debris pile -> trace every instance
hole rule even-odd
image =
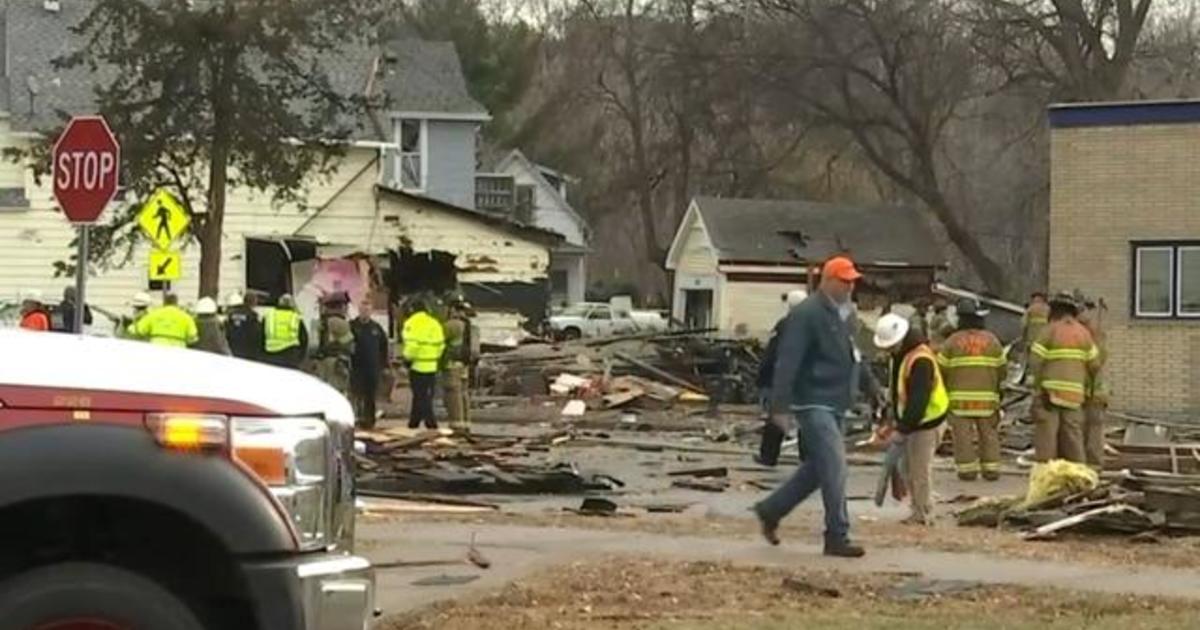
[[[355,438],[366,446],[366,452],[356,456],[358,489],[363,496],[388,497],[411,497],[416,494],[572,494],[593,491],[609,491],[624,485],[621,481],[605,474],[580,472],[572,463],[551,461],[543,456],[554,446],[572,439],[570,431],[555,431],[530,437],[472,435],[452,437],[437,431],[428,431],[413,435],[402,430],[380,432],[358,431]]]
[[[996,497],[983,499],[956,514],[959,526],[1009,527],[1022,530],[1024,538],[1031,540],[1051,539],[1064,532],[1137,536],[1142,540],[1151,540],[1155,534],[1200,535],[1200,476],[1174,474],[1140,470],[1127,470],[1102,483],[1091,470],[1091,479],[1069,471],[1055,483],[1047,482],[1043,473],[1051,466],[1063,464],[1088,470],[1080,465],[1057,461],[1035,467],[1028,497]],[[1063,473],[1061,465],[1055,474]]]
[[[630,407],[661,410],[680,402],[701,403],[754,403],[756,399],[755,379],[759,364],[758,342],[754,340],[726,340],[710,338],[707,330],[625,336],[575,342],[527,344],[507,352],[484,355],[479,365],[479,385],[488,395],[533,397],[549,395],[585,400],[590,410]]]

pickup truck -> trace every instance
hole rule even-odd
[[[551,333],[558,338],[570,340],[586,337],[602,337],[643,332],[666,331],[668,327],[665,319],[658,312],[621,309],[607,303],[577,303],[551,315],[548,322]]]
[[[207,353],[97,337],[5,330],[0,336],[0,466],[0,627],[27,630],[322,630],[370,628],[374,615],[374,577],[369,561],[354,554],[353,411],[343,395],[308,375]]]

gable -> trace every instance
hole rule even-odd
[[[496,167],[497,171],[517,178],[522,176],[526,181],[520,183],[534,185],[537,189],[539,199],[544,198],[550,202],[546,205],[556,216],[546,217],[546,224],[538,220],[539,225],[563,234],[569,243],[585,247],[590,239],[590,225],[556,189],[543,176],[540,169],[527,158],[520,150],[514,149]]]
[[[692,203],[680,224],[667,255],[666,268],[673,271],[698,274],[715,273],[719,262],[706,226],[696,204]]]

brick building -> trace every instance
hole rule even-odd
[[[1050,110],[1051,142],[1050,284],[1052,289],[1080,288],[1090,296],[1103,297],[1109,307],[1104,319],[1108,333],[1114,409],[1163,417],[1200,417],[1200,288],[1200,100],[1060,106]]]

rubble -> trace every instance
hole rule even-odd
[[[570,437],[569,431],[553,431],[533,437],[484,436],[448,437],[438,432],[425,432],[417,436],[399,437],[386,433],[358,431],[355,438],[366,443],[366,454],[357,458],[360,495],[395,498],[409,498],[419,493],[450,494],[571,494],[592,491],[609,491],[624,485],[619,480],[604,474],[581,472],[571,463],[538,461],[530,455]]]

